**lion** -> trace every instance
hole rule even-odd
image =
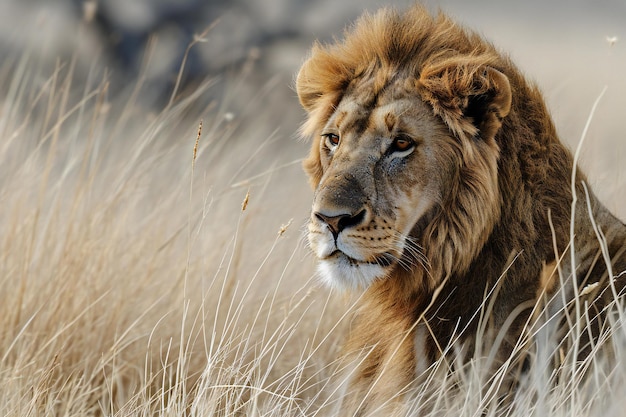
[[[296,92],[308,116],[301,128],[302,136],[313,139],[310,153],[303,165],[314,191],[308,234],[309,245],[318,259],[319,276],[329,285],[360,296],[345,348],[345,357],[355,359],[341,409],[348,415],[368,415],[402,409],[404,392],[454,343],[468,360],[478,354],[477,341],[495,355],[494,367],[510,356],[542,299],[555,315],[579,304],[575,299],[585,297],[587,318],[595,336],[603,329],[607,307],[621,305],[626,279],[626,226],[597,201],[568,149],[561,143],[539,89],[525,79],[509,58],[480,36],[460,26],[444,14],[432,15],[418,4],[403,13],[388,9],[364,15],[334,44],[315,43],[296,78]],[[588,351],[593,339],[579,339],[581,355]]]

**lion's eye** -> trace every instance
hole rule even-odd
[[[340,137],[336,134],[330,133],[329,133],[321,135],[325,138],[325,143],[327,147],[327,148],[332,149],[336,147],[339,143],[340,141]]]
[[[393,141],[390,148],[391,152],[396,153],[402,153],[407,154],[411,152],[415,146],[415,142],[410,138],[406,136],[403,135],[395,137]]]

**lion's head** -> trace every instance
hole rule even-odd
[[[375,281],[389,277],[395,271],[409,271],[411,277],[422,276],[412,286],[432,289],[447,274],[463,272],[480,251],[498,219],[501,205],[497,174],[500,148],[496,139],[503,121],[511,109],[511,88],[506,73],[507,65],[490,46],[457,28],[445,16],[433,17],[417,7],[402,15],[388,10],[362,17],[342,42],[330,46],[316,45],[298,74],[296,87],[301,104],[308,113],[308,119],[302,129],[304,135],[313,138],[311,152],[304,165],[315,191],[309,227],[309,242],[319,261],[319,269],[324,279],[338,287],[367,287]]]

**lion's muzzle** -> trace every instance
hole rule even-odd
[[[326,176],[316,191],[309,227],[309,240],[311,247],[319,260],[319,271],[325,281],[333,286],[354,288],[367,286],[374,280],[387,275],[389,270],[396,262],[401,254],[401,243],[391,222],[375,214],[375,210],[370,206],[371,198],[366,196],[365,190],[369,191],[370,187],[366,180],[358,180],[372,175],[357,175],[345,173]]]

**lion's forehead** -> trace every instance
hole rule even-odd
[[[404,93],[397,93],[393,91],[384,92],[375,103],[365,102],[357,95],[348,95],[343,98],[329,119],[326,126],[330,129],[336,129],[342,134],[355,134],[359,135],[369,131],[382,135],[389,134],[395,131],[406,133],[421,134],[420,130],[428,128],[432,123],[431,109],[416,96]]]

